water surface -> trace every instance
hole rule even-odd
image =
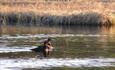
[[[47,27],[41,26],[1,26],[0,29],[0,68],[3,70],[37,70],[42,69],[51,70],[55,69],[56,70],[71,70],[69,69],[76,70],[90,70],[88,69],[95,70],[114,70],[115,64],[115,50],[114,52],[115,46],[115,34],[114,30],[115,27],[99,27],[89,26],[91,27],[83,26],[45,26]],[[42,58],[42,54],[40,53],[35,53],[30,50],[31,49],[36,47],[39,45],[41,45],[41,42],[48,37],[51,37],[52,39],[53,46],[55,47],[53,54],[50,58]]]

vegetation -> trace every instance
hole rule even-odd
[[[100,14],[96,13],[85,13],[85,14],[83,13],[75,15],[67,15],[67,16],[65,15],[61,16],[57,15],[59,16],[55,15],[47,15],[49,14],[43,15],[37,15],[33,13],[12,13],[8,14],[0,14],[1,22],[1,24],[6,25],[110,25],[112,24],[110,20],[108,18],[104,17]]]
[[[115,11],[114,12],[115,1],[113,0],[22,0],[0,0],[0,20],[2,24],[11,24],[18,25],[16,24],[31,25],[38,25],[55,24],[53,25],[62,24],[95,24],[103,25],[114,24],[115,22],[115,20],[113,19]],[[111,15],[112,13],[112,18],[111,18],[110,14]]]

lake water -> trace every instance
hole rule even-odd
[[[85,26],[0,26],[0,69],[3,70],[71,70],[69,69],[74,70],[115,70],[115,28],[114,26],[110,27],[105,27]],[[36,53],[31,51],[30,49],[34,48],[41,44],[40,42],[49,37],[53,38],[52,39],[53,46],[55,47],[53,53],[51,57],[47,58],[43,58],[41,53]]]

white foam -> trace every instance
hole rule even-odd
[[[82,37],[80,36],[85,37],[95,37],[106,36],[108,35],[95,34],[85,34],[87,35],[83,34],[38,34],[34,35],[28,34],[23,35],[25,36],[19,35],[15,36],[5,35],[1,36],[0,39],[22,39],[20,38],[26,39],[35,37],[40,38],[54,37],[72,37],[77,36]]]
[[[13,47],[1,46],[0,47],[0,53],[4,53],[15,52],[23,52],[32,51],[30,49],[37,47],[37,46],[26,47],[22,46],[24,47],[16,47],[18,46]]]
[[[47,68],[56,67],[66,67],[64,66],[73,68],[82,67],[115,67],[115,65],[112,63],[115,63],[115,58],[106,58],[94,59],[88,58],[80,59],[74,58],[76,59],[66,58],[58,58],[44,59],[30,58],[28,59],[0,59],[0,68],[3,70],[22,70],[24,68],[35,68],[42,69],[40,68],[45,68],[49,67]]]

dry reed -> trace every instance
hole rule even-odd
[[[29,23],[27,24],[33,23],[38,25],[41,24],[59,24],[96,24],[104,24],[106,23],[107,25],[111,23],[113,24],[114,22],[114,18],[113,20],[114,15],[113,14],[111,19],[110,13],[111,15],[114,11],[115,13],[115,1],[113,0],[22,0],[24,1],[20,0],[0,0],[0,12],[4,14],[0,19],[2,22],[2,24],[20,24]],[[42,21],[41,18],[41,17],[43,17]],[[93,13],[95,14],[92,14]]]

